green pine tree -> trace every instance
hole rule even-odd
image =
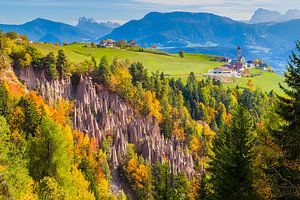
[[[252,186],[253,180],[252,173],[253,147],[254,137],[252,133],[253,124],[250,116],[246,109],[242,107],[239,107],[233,117],[231,124],[223,127],[218,133],[215,139],[213,151],[215,155],[212,159],[211,168],[210,170],[212,174],[211,182],[214,190],[213,199],[221,199],[225,200],[230,199],[239,199],[248,200],[257,199],[256,194]]]
[[[64,54],[63,50],[59,50],[58,53],[56,65],[57,71],[58,69],[60,79],[65,79],[69,77],[70,75],[69,65],[67,61],[66,55]]]
[[[276,174],[278,177],[278,183],[280,186],[280,192],[283,199],[300,199],[300,132],[300,41],[296,42],[296,47],[299,53],[297,54],[293,52],[287,67],[287,71],[285,74],[285,82],[287,86],[279,85],[285,94],[285,96],[279,96],[279,113],[283,119],[285,119],[287,123],[282,129],[284,131],[279,131],[275,132],[275,137],[277,142],[284,151],[285,154],[283,163],[285,163],[281,167],[277,169]]]
[[[59,75],[58,71],[56,67],[56,60],[55,56],[53,52],[50,52],[44,59],[44,66],[48,75],[50,79],[54,79],[55,80],[59,79]]]
[[[109,85],[112,75],[111,69],[108,63],[108,60],[106,56],[103,56],[101,59],[98,70],[99,74],[99,80],[105,85]]]
[[[282,134],[280,139],[284,147],[287,151],[289,157],[294,160],[300,159],[300,40],[297,43],[297,50],[299,51],[299,55],[293,53],[290,59],[289,63],[287,67],[287,71],[285,74],[285,82],[288,87],[281,85],[282,90],[285,94],[285,96],[280,97],[280,113],[283,118],[288,122],[286,129],[286,134]]]
[[[161,164],[157,163],[153,168],[153,173],[152,171],[153,177],[153,189],[154,189],[153,193],[154,199],[161,200],[173,199],[172,198],[172,186],[170,168],[168,164],[167,163]]]

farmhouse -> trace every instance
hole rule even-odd
[[[235,63],[237,64],[226,64],[220,67],[216,68],[213,69],[209,71],[209,75],[218,76],[235,77],[241,77],[242,73],[244,70],[243,65],[239,63]]]
[[[116,42],[114,40],[110,39],[105,39],[107,40],[103,40],[100,42],[100,46],[103,48],[111,48],[115,47]]]
[[[212,74],[217,75],[232,76],[233,76],[233,72],[234,72],[232,68],[229,66],[226,65],[219,67],[212,70],[211,73]]]

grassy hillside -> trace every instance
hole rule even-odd
[[[85,60],[90,60],[93,55],[96,59],[98,63],[102,56],[107,56],[111,60],[116,57],[122,59],[128,59],[131,61],[137,61],[142,62],[145,67],[150,71],[154,71],[159,70],[165,73],[173,76],[178,75],[182,76],[187,75],[192,71],[197,74],[207,73],[208,70],[222,65],[222,63],[214,62],[209,60],[214,56],[204,55],[186,54],[184,58],[180,58],[179,55],[159,55],[151,53],[143,52],[137,52],[120,49],[93,48],[87,48],[82,44],[77,43],[70,45],[58,47],[48,44],[37,44],[37,47],[45,53],[52,51],[56,51],[59,49],[63,49],[67,55],[70,60],[74,62],[79,62]]]
[[[252,82],[255,88],[259,88],[264,90],[267,91],[275,90],[277,92],[281,93],[281,91],[279,87],[279,83],[283,83],[284,79],[284,77],[277,74],[275,73],[262,71],[262,76],[258,76],[249,78],[246,77],[242,78],[235,78],[233,82],[234,83],[226,84],[229,85],[231,87],[236,87],[234,86],[238,85],[241,87],[247,87],[248,80],[252,80]]]
[[[80,62],[86,60],[91,60],[91,56],[94,56],[98,63],[102,56],[107,56],[111,60],[116,57],[122,59],[128,59],[131,61],[142,62],[143,64],[150,72],[158,70],[163,71],[164,73],[177,78],[181,77],[185,80],[190,72],[194,72],[196,76],[203,77],[200,75],[206,74],[208,70],[222,65],[223,63],[210,61],[214,56],[199,54],[185,54],[185,58],[180,58],[178,54],[161,55],[145,52],[139,52],[122,49],[116,49],[94,48],[84,47],[84,44],[77,43],[70,45],[58,47],[50,44],[35,44],[40,50],[46,54],[52,51],[56,53],[59,49],[63,49],[71,62]],[[258,87],[267,91],[269,91],[273,89],[279,91],[278,83],[283,81],[283,77],[274,73],[267,72],[263,72],[262,76],[247,78],[235,78],[234,82],[226,85],[233,87],[237,85],[243,87],[247,87],[248,80],[251,79],[255,87]]]

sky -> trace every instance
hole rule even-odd
[[[11,24],[21,24],[39,17],[71,24],[75,25],[80,16],[92,17],[98,21],[110,21],[124,23],[129,20],[142,18],[146,14],[152,11],[165,12],[178,11],[201,12],[211,12],[222,16],[226,16],[236,20],[249,20],[256,9],[263,8],[280,11],[282,14],[289,9],[296,8],[300,8],[300,0],[0,0],[0,23]]]

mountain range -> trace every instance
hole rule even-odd
[[[98,23],[92,18],[81,17],[78,21],[77,26],[73,26],[65,23],[57,22],[45,19],[39,18],[23,24],[19,25],[14,25],[0,24],[0,30],[5,32],[10,31],[15,31],[20,34],[24,34],[28,36],[30,40],[34,41],[43,42],[48,42],[52,43],[59,42],[57,43],[67,42],[69,43],[74,42],[93,41],[98,38],[110,33],[113,29],[121,25],[111,22],[103,23]]]
[[[296,19],[300,19],[300,10],[296,9],[287,10],[285,14],[281,14],[281,13],[277,11],[273,11],[261,8],[256,11],[250,20],[249,23],[254,24],[258,23],[273,22],[282,22],[291,20]]]
[[[173,52],[178,52],[178,50],[183,49],[189,52],[209,53],[232,57],[236,55],[236,48],[239,44],[243,48],[244,54],[249,59],[261,58],[278,68],[285,64],[287,59],[295,45],[295,41],[300,39],[300,19],[296,19],[282,22],[271,22],[252,24],[236,21],[226,17],[223,17],[209,13],[199,13],[179,12],[163,13],[153,12],[148,14],[143,18],[139,20],[133,20],[115,29],[111,33],[100,39],[111,38],[115,40],[119,40],[123,39],[128,40],[134,39],[142,46],[146,46],[157,45],[166,51]]]
[[[78,20],[78,24],[74,26],[62,23],[39,18],[21,25],[10,25],[0,24],[0,30],[7,31],[15,31],[19,33],[28,35],[30,40],[44,42],[69,42],[99,42],[100,40],[110,38],[116,40],[136,40],[140,46],[150,47],[154,44],[168,52],[178,52],[179,49],[183,49],[188,52],[207,53],[233,57],[236,53],[236,46],[240,45],[243,49],[243,54],[250,59],[261,58],[278,66],[286,61],[295,45],[295,41],[300,39],[300,19],[293,19],[298,17],[298,10],[291,10],[282,15],[274,11],[260,9],[255,12],[250,22],[241,22],[224,17],[209,13],[172,12],[168,13],[151,12],[139,20],[132,20],[122,25],[110,22],[106,23],[98,23],[94,19],[83,17]],[[265,19],[269,19],[268,23]]]
[[[92,18],[81,17],[80,19],[79,17],[78,23],[76,27],[82,30],[87,34],[94,39],[104,36],[110,33],[116,28],[120,26],[121,25],[117,23],[107,22],[106,23],[102,22],[99,23],[97,22]]]

